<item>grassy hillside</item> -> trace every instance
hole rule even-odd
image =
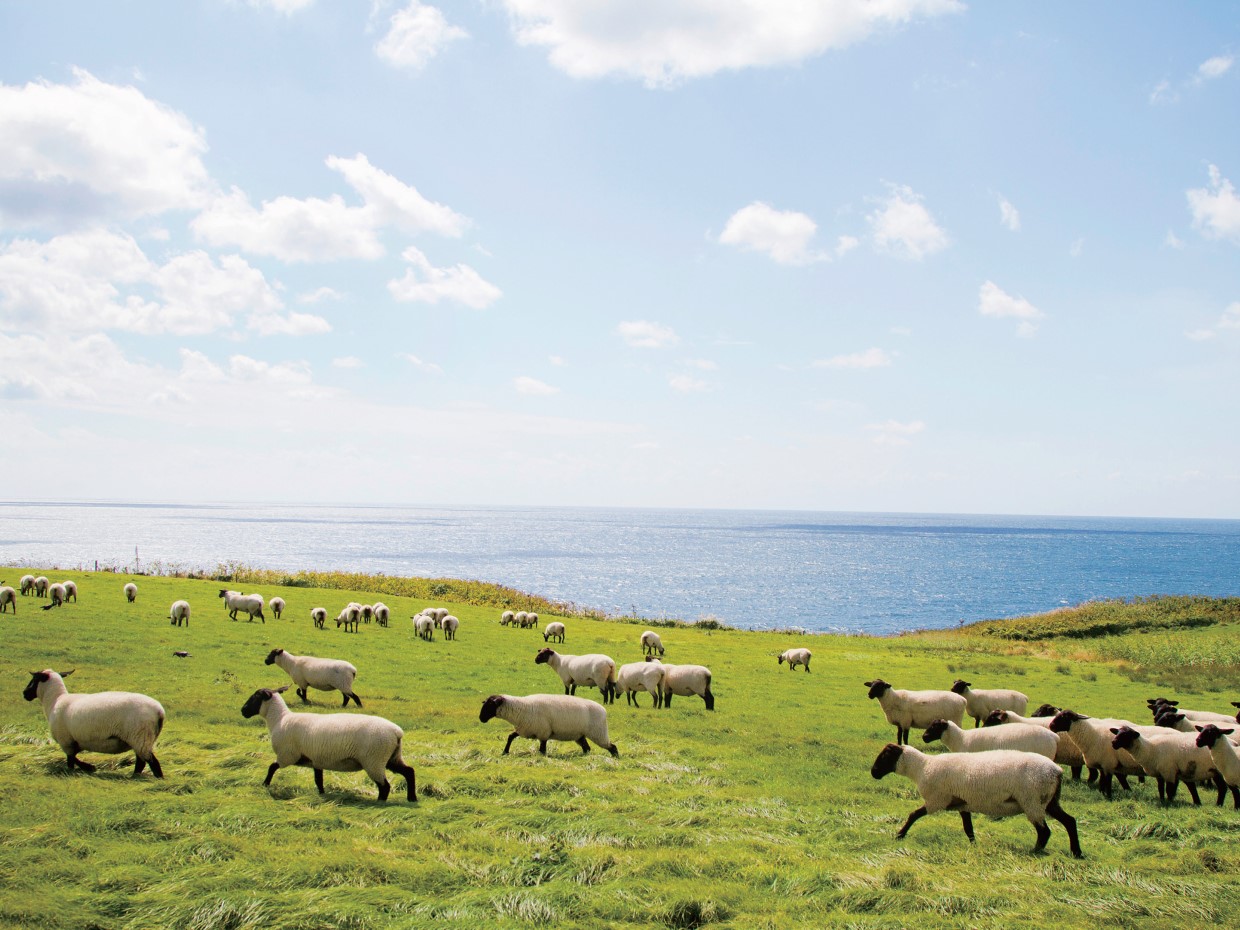
[[[1191,659],[1216,656],[1234,630],[1236,604],[1199,602],[1211,621],[1098,636],[1001,636],[984,627],[890,639],[791,635],[677,627],[662,630],[668,660],[706,664],[715,672],[716,713],[689,697],[664,710],[615,704],[608,716],[620,759],[554,742],[546,759],[522,739],[502,758],[507,723],[477,721],[487,694],[559,691],[553,671],[533,663],[542,635],[498,626],[499,606],[452,605],[462,622],[458,642],[415,640],[408,617],[432,601],[384,593],[395,619],[390,630],[365,625],[357,635],[311,627],[310,608],[376,600],[375,591],[265,585],[289,603],[283,621],[230,622],[210,580],[140,577],[137,603],[124,603],[124,574],[76,574],[81,602],[44,613],[32,598],[19,598],[17,615],[0,615],[0,663],[9,694],[0,709],[0,926],[52,928],[206,928],[587,927],[1183,927],[1188,920],[1227,925],[1239,908],[1240,811],[1158,806],[1152,783],[1108,803],[1083,784],[1066,784],[1062,805],[1079,820],[1084,861],[1070,859],[1063,830],[1055,823],[1047,855],[1031,855],[1035,832],[1024,819],[976,820],[977,844],[969,845],[954,814],[924,818],[902,842],[893,835],[919,801],[910,783],[894,775],[876,783],[868,774],[876,753],[894,734],[861,683],[877,674],[901,687],[946,687],[958,675],[984,686],[1014,686],[1042,701],[1145,721],[1144,698],[1179,679],[1193,705],[1223,707],[1240,696],[1237,678],[1198,680]],[[399,779],[386,805],[364,774],[326,773],[327,796],[317,796],[309,769],[281,769],[269,790],[261,785],[272,756],[264,724],[239,715],[252,690],[288,681],[264,656],[276,647],[353,661],[365,711],[395,720],[406,731],[405,758],[416,767],[420,802],[408,805]],[[167,779],[129,778],[132,756],[84,755],[99,772],[69,776],[38,706],[20,698],[31,670],[76,668],[70,691],[139,690],[159,698],[169,717],[158,751]],[[639,626],[572,617],[562,652],[606,652],[621,662],[640,660]],[[811,675],[776,666],[777,653],[796,644],[815,651]],[[189,629],[169,626],[166,608],[182,596],[195,607]],[[339,699],[318,693],[313,712],[336,712]],[[1110,608],[1135,619],[1147,608],[1136,602]],[[3,569],[0,577],[14,585],[23,569]]]

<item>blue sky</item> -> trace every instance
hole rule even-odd
[[[6,428],[0,485],[11,498],[589,505],[1240,517],[1240,66],[1240,10],[1229,4],[718,0],[488,0],[443,4],[309,0],[70,3],[0,3],[0,417]]]

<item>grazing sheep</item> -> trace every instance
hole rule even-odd
[[[497,716],[513,725],[514,729],[508,738],[502,754],[508,755],[512,742],[519,737],[539,740],[539,753],[546,755],[547,742],[551,740],[576,742],[586,755],[590,750],[587,740],[618,757],[618,749],[608,736],[606,709],[593,701],[566,695],[532,695],[521,697],[502,695],[490,695],[482,705],[479,718],[483,724]]]
[[[350,602],[341,611],[336,620],[337,628],[343,625],[347,633],[351,630],[355,633],[359,631],[360,616],[360,605],[355,602]]]
[[[972,814],[977,813],[999,818],[1024,813],[1036,829],[1035,853],[1045,848],[1050,835],[1046,820],[1047,814],[1059,821],[1067,831],[1072,856],[1082,858],[1076,821],[1060,807],[1062,772],[1054,762],[1036,754],[1007,750],[929,756],[910,746],[887,744],[879,754],[871,769],[872,778],[879,779],[895,771],[913,781],[925,803],[910,814],[897,835],[902,840],[913,823],[924,815],[946,810],[959,811],[964,831],[970,842],[974,841]]]
[[[459,619],[453,615],[448,615],[442,619],[441,626],[445,641],[454,641],[456,638],[456,634],[459,627]]]
[[[1068,766],[1072,773],[1074,780],[1078,780],[1085,765],[1084,757],[1075,742],[1069,737],[1059,733],[1054,760],[1059,764]],[[1007,724],[1022,724],[1043,727],[1049,730],[1054,714],[1059,712],[1057,708],[1051,715],[1024,717],[1012,711],[1002,710],[991,711],[984,722],[984,726],[989,727]],[[1091,783],[1097,776],[1096,771],[1091,771],[1089,777]]]
[[[327,616],[327,612],[325,608],[321,607],[316,607],[311,610],[312,621],[316,629],[324,629]]]
[[[392,788],[384,770],[406,777],[408,802],[417,801],[415,768],[405,763],[401,755],[403,732],[398,725],[382,717],[349,713],[321,714],[292,712],[281,697],[288,685],[278,689],[259,689],[242,705],[241,714],[248,719],[260,714],[267,725],[276,760],[270,765],[264,784],[269,787],[276,771],[282,766],[305,766],[313,769],[316,789],[324,795],[323,770],[352,771],[365,770],[378,787],[378,801],[386,801]]]
[[[661,686],[667,666],[657,662],[640,661],[619,666],[616,683],[617,691],[626,695],[626,701],[633,706],[640,706],[637,697],[637,692],[645,691],[652,695],[654,708],[661,708],[663,699]]]
[[[952,721],[936,720],[923,732],[923,741],[928,743],[940,739],[950,752],[974,752],[1003,749],[1036,753],[1050,759],[1054,758],[1059,739],[1058,735],[1043,727],[1015,723],[998,727],[988,727],[966,731]]]
[[[419,614],[412,618],[415,632],[418,637],[428,641],[433,641],[433,636],[435,625],[434,619],[431,615],[423,614]]]
[[[547,624],[544,630],[544,643],[553,640],[563,644],[565,640],[565,627],[564,623],[557,621],[552,621]]]
[[[191,611],[190,604],[185,600],[177,600],[171,605],[170,612],[170,625],[175,625],[179,627],[183,624],[188,627]]]
[[[784,651],[778,658],[777,664],[781,664],[786,661],[789,666],[789,670],[793,671],[797,665],[804,665],[806,673],[810,672],[810,661],[812,657],[811,649],[806,648],[795,648]]]
[[[59,607],[64,605],[67,591],[62,583],[54,583],[49,586],[48,593],[51,603],[47,606],[52,607]]]
[[[27,701],[40,700],[53,738],[63,749],[70,772],[76,767],[86,772],[94,772],[95,766],[76,758],[81,750],[115,755],[131,750],[135,753],[134,776],[139,776],[148,764],[154,777],[163,778],[162,769],[153,751],[165,720],[165,712],[159,702],[144,694],[112,691],[87,694],[69,694],[62,680],[74,672],[58,673],[50,669],[31,673],[31,680],[22,693]]]
[[[527,611],[517,611],[514,616],[512,623],[519,628],[525,628],[526,626]]]
[[[296,686],[296,692],[304,703],[308,703],[308,688],[325,691],[338,690],[343,696],[342,706],[347,707],[351,698],[359,709],[363,705],[353,690],[353,682],[358,670],[350,663],[342,660],[294,655],[281,648],[273,648],[264,660],[266,665],[278,664],[290,677]]]
[[[265,601],[262,595],[256,593],[247,595],[236,591],[221,589],[218,596],[225,600],[225,605],[231,619],[237,620],[239,612],[246,612],[251,623],[256,615],[265,625],[265,617],[263,610]]]
[[[15,590],[10,586],[2,586],[0,589],[0,614],[8,611],[10,605],[15,616],[16,610],[17,596]]]
[[[958,725],[962,722],[966,707],[965,698],[950,691],[934,690],[915,691],[895,689],[880,677],[864,683],[869,689],[868,698],[878,700],[888,722],[897,727],[897,745],[906,745],[911,728],[925,729],[937,719],[950,720]]]
[[[73,581],[63,581],[63,587],[65,591],[65,601],[67,602],[71,599],[75,604],[78,599],[78,591],[76,583]]]
[[[647,629],[641,634],[640,641],[644,655],[651,655],[657,653],[660,657],[666,653],[659,634]]]
[[[1126,775],[1143,775],[1144,771],[1129,752],[1116,750],[1112,745],[1111,727],[1133,726],[1129,721],[1105,718],[1093,718],[1068,710],[1063,710],[1052,719],[1050,728],[1052,732],[1068,735],[1081,751],[1087,765],[1092,769],[1098,769],[1098,788],[1109,800],[1112,796],[1112,777],[1125,789],[1129,788]]]
[[[138,591],[137,586],[131,582],[124,585],[123,590],[128,603],[132,603],[136,601],[137,591]]]
[[[539,622],[539,615],[535,612],[528,612],[526,616],[526,626],[529,628],[536,628]]]
[[[1179,782],[1184,782],[1194,805],[1201,806],[1201,801],[1195,784],[1200,781],[1214,780],[1217,791],[1217,805],[1222,806],[1226,793],[1226,784],[1216,769],[1209,749],[1197,745],[1196,736],[1160,727],[1158,734],[1142,733],[1130,726],[1110,727],[1113,749],[1127,751],[1147,774],[1156,777],[1160,802],[1166,805],[1173,802]],[[1240,795],[1236,803],[1240,806]]]
[[[34,592],[35,588],[35,576],[28,574],[21,577],[20,582],[20,593],[24,596],[28,596]]]
[[[975,728],[981,726],[983,721],[991,711],[999,709],[1010,710],[1023,715],[1028,705],[1028,696],[1021,692],[1009,689],[974,690],[969,682],[957,678],[951,687],[951,691],[964,697],[966,701],[966,712],[974,720]]]
[[[373,620],[374,610],[373,605],[361,605],[361,612],[362,620],[365,624],[369,624]]]
[[[390,608],[381,602],[376,602],[373,606],[373,612],[374,618],[377,624],[382,627],[387,628],[390,622]]]
[[[715,711],[715,699],[711,690],[712,674],[707,667],[699,665],[663,665],[664,674],[661,686],[662,708],[670,707],[673,695],[687,696],[696,695],[703,698],[706,710]],[[647,657],[646,662],[663,664],[653,657]]]
[[[535,658],[535,664],[548,664],[560,677],[564,685],[566,695],[575,695],[577,686],[593,686],[600,688],[603,703],[614,703],[616,692],[616,663],[608,656],[601,654],[587,654],[583,655],[561,654],[552,649],[545,647],[538,652]]]
[[[50,583],[48,579],[44,576],[39,576],[35,578],[35,590],[36,596],[42,598],[47,596],[48,590]]]
[[[514,612],[510,610],[506,610],[502,612],[500,620],[500,625],[505,626],[511,625],[514,621]]]
[[[1232,739],[1234,728],[1223,729],[1213,724],[1196,727],[1197,733],[1195,740],[1197,746],[1209,749],[1215,769],[1232,791],[1234,807],[1240,807],[1240,758],[1237,754],[1237,748]]]
[[[286,607],[286,603],[284,599],[278,596],[274,596],[269,600],[268,605],[273,614],[274,619],[279,620],[283,611]]]

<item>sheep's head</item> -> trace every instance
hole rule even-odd
[[[277,689],[260,688],[254,692],[241,709],[242,716],[248,719],[260,713],[265,703],[269,701],[275,694],[281,694],[288,689],[287,685]]]
[[[1135,730],[1127,726],[1122,726],[1118,728],[1110,728],[1110,732],[1115,735],[1111,743],[1112,748],[1116,750],[1121,750],[1128,749],[1134,745],[1140,737],[1140,734]]]
[[[504,696],[500,695],[492,695],[485,699],[481,708],[479,717],[480,721],[484,723],[494,718],[497,714],[498,709],[504,702]]]
[[[923,734],[923,741],[928,743],[940,739],[947,730],[947,721],[942,719],[936,719],[927,727]]]
[[[1076,722],[1088,718],[1070,710],[1064,710],[1056,714],[1050,725],[1049,729],[1053,732],[1060,733],[1069,731],[1072,725]]]
[[[50,669],[46,669],[42,671],[31,672],[31,680],[23,691],[23,696],[26,701],[34,701],[38,696],[38,692],[39,686],[51,680],[52,676],[57,675],[62,679],[72,674],[74,670],[70,670],[63,673],[57,673]]]
[[[864,683],[869,689],[868,698],[873,699],[879,699],[887,690],[891,689],[891,685],[880,678],[875,679]]]
[[[1156,726],[1174,729],[1178,729],[1178,724],[1186,719],[1184,714],[1176,713],[1173,711],[1165,711],[1158,714],[1155,720]]]
[[[220,589],[218,596],[220,598],[225,598],[228,593],[227,589]]]
[[[273,648],[265,658],[265,665],[271,665],[275,663],[278,656],[284,653],[283,648]]]
[[[871,774],[874,779],[880,779],[896,770],[897,765],[903,753],[903,747],[895,744],[888,743],[880,752],[871,768]]]
[[[1196,746],[1204,748],[1212,748],[1219,739],[1234,732],[1234,728],[1222,729],[1213,724],[1209,724],[1203,727],[1197,726],[1198,734],[1196,740]]]
[[[956,679],[950,688],[951,692],[962,695],[971,688],[971,683],[963,680],[964,679]]]
[[[983,721],[983,726],[994,726],[1006,723],[1008,719],[1008,712],[1004,710],[998,709],[990,712]]]
[[[1041,717],[1054,716],[1062,710],[1054,705],[1048,703],[1044,703],[1034,710],[1031,716],[1036,717]]]
[[[545,664],[549,662],[551,657],[556,654],[554,649],[549,648],[542,648],[537,654],[535,658],[535,664]]]

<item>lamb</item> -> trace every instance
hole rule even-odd
[[[895,771],[913,781],[924,801],[923,805],[913,811],[897,834],[898,840],[904,837],[913,823],[924,815],[950,809],[960,813],[964,831],[970,842],[974,841],[972,814],[977,813],[999,818],[1023,812],[1035,828],[1037,836],[1034,853],[1044,849],[1051,834],[1045,820],[1048,815],[1059,821],[1067,831],[1072,857],[1082,858],[1076,821],[1060,807],[1062,772],[1054,762],[1036,754],[1009,750],[929,756],[912,747],[888,743],[880,752],[871,769],[872,778],[879,779]]]
[[[350,663],[342,660],[293,655],[282,648],[273,648],[264,660],[266,665],[278,664],[290,677],[297,687],[296,692],[304,703],[308,703],[308,688],[325,691],[338,690],[343,694],[343,707],[347,707],[351,698],[359,709],[363,705],[353,690],[353,682],[358,670]]]
[[[544,643],[553,639],[562,644],[565,640],[565,626],[562,622],[556,621],[552,621],[547,624],[544,630]]]
[[[258,689],[241,708],[242,716],[248,719],[261,714],[268,728],[276,759],[270,766],[263,785],[270,786],[275,772],[282,766],[298,765],[312,767],[317,791],[324,795],[323,771],[366,771],[378,788],[378,801],[386,801],[392,788],[384,770],[406,777],[408,802],[417,802],[415,769],[403,761],[401,749],[404,733],[398,725],[382,717],[349,713],[321,714],[292,712],[281,697],[287,686],[277,689]]]
[[[72,581],[63,581],[63,587],[65,591],[65,602],[71,600],[76,603],[78,599],[77,597],[78,593],[76,583]]]
[[[662,708],[670,707],[672,695],[696,695],[703,698],[706,709],[712,712],[715,708],[714,696],[711,690],[712,674],[707,667],[699,665],[663,665],[664,675],[661,685]],[[659,660],[648,656],[646,662],[662,664]]]
[[[325,608],[321,607],[316,607],[311,610],[312,621],[316,629],[324,629],[327,616],[327,612]]]
[[[812,657],[811,649],[806,648],[795,648],[784,651],[778,658],[777,664],[781,664],[786,661],[789,666],[789,670],[793,671],[797,665],[804,665],[806,673],[810,672],[809,664]]]
[[[47,591],[51,602],[48,607],[58,607],[64,604],[67,592],[63,584],[59,583],[52,583]]]
[[[286,607],[286,603],[284,599],[278,596],[273,596],[268,603],[268,605],[272,612],[275,619],[279,620],[283,611]]]
[[[1069,767],[1075,781],[1080,779],[1081,771],[1085,766],[1085,760],[1079,748],[1073,740],[1060,734],[1057,744],[1054,759],[1057,763]],[[985,727],[1008,724],[1021,724],[1049,728],[1054,715],[1042,716],[1024,717],[1012,711],[996,710],[990,713],[984,722]],[[1097,777],[1096,772],[1090,771],[1090,781]]]
[[[1112,776],[1124,789],[1128,789],[1126,775],[1144,775],[1143,770],[1129,752],[1116,750],[1112,745],[1111,727],[1133,726],[1125,720],[1092,718],[1069,710],[1063,710],[1053,718],[1050,727],[1051,731],[1062,734],[1067,733],[1081,751],[1087,765],[1099,771],[1098,788],[1109,800],[1112,796]]]
[[[177,600],[171,605],[170,612],[170,625],[175,625],[179,627],[183,624],[188,627],[191,611],[190,604],[185,600]]]
[[[36,596],[42,598],[47,596],[48,590],[50,583],[48,579],[44,576],[37,576],[34,583]]]
[[[264,602],[263,596],[257,593],[247,595],[232,590],[220,589],[218,597],[225,599],[225,605],[231,619],[235,621],[239,612],[246,612],[251,623],[256,615],[265,625],[265,616],[263,612]]]
[[[0,613],[7,612],[10,605],[15,616],[16,610],[17,596],[15,590],[10,586],[0,586]]]
[[[654,708],[660,708],[663,702],[662,684],[666,668],[662,663],[643,661],[621,665],[617,674],[617,691],[626,695],[627,702],[634,706],[640,706],[637,697],[637,692],[645,691],[651,694]]]
[[[502,612],[500,620],[500,625],[504,626],[508,626],[512,624],[514,620],[514,612],[510,610],[506,610]]]
[[[1235,728],[1223,729],[1211,723],[1196,727],[1197,733],[1195,740],[1197,746],[1209,749],[1214,767],[1226,784],[1231,788],[1234,806],[1240,806],[1240,758],[1237,754],[1237,748],[1232,738]]]
[[[1021,692],[1009,689],[974,690],[969,682],[957,678],[949,690],[964,697],[966,701],[966,709],[969,716],[974,720],[975,728],[980,726],[990,712],[997,709],[1010,710],[1023,715],[1028,707],[1028,696]]]
[[[888,722],[897,727],[897,745],[907,745],[909,732],[913,727],[924,729],[937,719],[949,720],[959,725],[962,721],[966,708],[965,698],[950,691],[932,690],[913,691],[896,689],[880,678],[865,682],[869,689],[868,697],[879,701]]]
[[[390,608],[381,602],[376,602],[373,606],[373,613],[376,623],[380,626],[387,628],[390,622]]]
[[[134,583],[131,582],[124,585],[123,590],[128,603],[133,603],[136,599],[138,589]]]
[[[1179,782],[1184,782],[1195,806],[1202,804],[1195,785],[1197,781],[1214,780],[1218,792],[1217,805],[1222,806],[1226,793],[1226,785],[1216,769],[1209,749],[1198,745],[1193,735],[1163,728],[1159,728],[1159,734],[1143,733],[1127,725],[1108,729],[1113,736],[1112,747],[1116,750],[1127,750],[1146,773],[1157,779],[1160,802],[1168,805],[1173,801]],[[1236,796],[1236,805],[1240,808],[1240,795]]]
[[[426,614],[419,614],[412,618],[416,635],[421,638],[427,641],[433,641],[434,623],[434,618]]]
[[[35,576],[28,574],[21,577],[19,586],[20,592],[23,596],[27,596],[33,593],[35,588]]]
[[[1003,749],[1035,753],[1054,760],[1060,737],[1045,727],[1013,723],[1006,726],[967,730],[952,722],[940,719],[933,722],[923,733],[923,741],[928,743],[940,739],[950,752],[974,752]]]
[[[441,623],[445,641],[456,639],[456,633],[459,627],[459,619],[452,615],[445,616]]]
[[[497,716],[513,725],[514,729],[508,738],[502,754],[508,755],[512,742],[519,737],[539,740],[539,753],[546,755],[547,742],[551,740],[576,742],[587,755],[590,750],[588,740],[618,758],[618,749],[608,736],[606,709],[593,701],[566,695],[548,695],[538,694],[521,697],[499,694],[488,696],[482,706],[479,718],[484,723]]]
[[[162,769],[153,751],[165,721],[165,711],[158,701],[144,694],[112,691],[87,694],[69,694],[62,680],[74,672],[58,673],[50,669],[31,673],[31,680],[22,693],[27,701],[40,700],[53,738],[65,753],[68,769],[80,768],[83,772],[93,772],[96,766],[78,759],[77,754],[82,750],[116,755],[131,750],[135,753],[134,777],[140,775],[148,764],[155,778],[163,778]]]
[[[650,630],[646,630],[641,634],[640,641],[644,655],[651,655],[657,652],[659,656],[665,655],[665,649],[658,634]]]
[[[593,686],[600,688],[603,703],[614,703],[616,692],[616,662],[604,654],[587,654],[583,655],[561,654],[550,648],[542,648],[535,657],[535,664],[548,664],[560,676],[565,688],[565,695],[575,695],[577,686]]]

